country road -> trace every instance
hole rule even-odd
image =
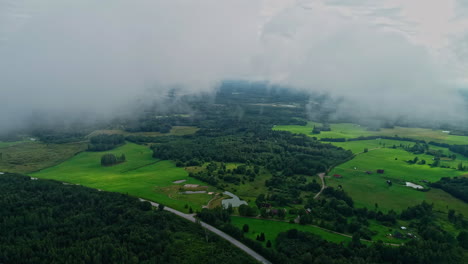
[[[229,235],[214,227],[210,225],[200,221],[198,221],[202,227],[214,233],[228,241],[255,259],[262,263],[266,264],[270,264],[272,263],[239,241],[235,239]],[[192,222],[197,223],[197,219],[192,215],[183,213],[172,208],[165,206],[164,210],[168,211]],[[158,204],[154,202],[149,201],[153,207],[158,207]],[[139,199],[143,201],[148,201],[143,199]]]
[[[314,197],[314,199],[317,199],[325,188],[328,187],[325,184],[324,178],[325,174],[326,173],[319,173],[318,175],[321,180],[322,184],[322,188],[321,189]]]

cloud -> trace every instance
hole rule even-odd
[[[118,106],[134,104],[135,99],[153,100],[161,96],[163,90],[176,86],[194,92],[210,90],[223,79],[248,79],[265,80],[312,91],[328,92],[335,97],[344,97],[343,112],[411,115],[458,119],[462,103],[457,96],[454,83],[458,84],[465,64],[465,47],[456,43],[466,34],[466,18],[456,13],[458,1],[409,1],[281,0],[196,1],[182,0],[97,1],[85,0],[4,0],[0,5],[0,89],[2,100],[0,107],[0,122],[10,126],[34,112],[109,114],[115,112]]]
[[[338,112],[350,113],[354,112],[356,116],[366,117],[373,116],[387,116],[391,117],[408,116],[438,120],[462,120],[466,118],[460,114],[464,104],[458,93],[458,87],[454,85],[454,72],[449,69],[443,68],[425,45],[418,45],[398,30],[387,30],[366,17],[343,16],[342,10],[314,3],[305,9],[300,6],[292,6],[273,17],[265,27],[262,36],[263,54],[257,57],[256,64],[266,78],[289,86],[328,93],[336,97],[344,97],[343,103],[336,105]]]

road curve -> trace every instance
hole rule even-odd
[[[318,175],[321,180],[322,184],[321,190],[314,196],[314,199],[317,199],[323,191],[327,186],[325,185],[324,176],[325,178],[325,173],[319,173]]]
[[[214,233],[228,241],[258,261],[265,264],[270,264],[272,263],[242,243],[231,236],[212,226],[208,224],[201,221],[197,221],[193,214],[186,214],[169,207],[165,206],[164,209],[165,210],[177,215],[190,221],[196,223],[200,223],[202,227]],[[158,207],[159,204],[149,201],[153,207]],[[143,201],[148,201],[143,199],[139,199]]]

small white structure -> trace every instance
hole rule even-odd
[[[403,230],[404,230],[408,229],[404,226],[401,226],[402,231]]]
[[[450,133],[450,131],[442,131],[442,133]]]
[[[0,175],[3,175],[4,173],[5,172],[0,172]]]
[[[406,186],[409,187],[416,189],[424,189],[424,187],[420,185],[415,184],[410,182],[406,182]]]
[[[38,180],[38,178],[32,177],[30,177],[32,181],[33,180]]]

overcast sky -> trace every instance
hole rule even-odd
[[[464,107],[456,91],[465,88],[468,62],[468,5],[459,0],[234,0],[230,1],[214,0],[114,0],[110,1],[76,0],[0,0],[0,123],[13,125],[24,116],[36,111],[65,112],[94,111],[104,113],[117,106],[130,103],[136,98],[158,96],[158,91],[176,85],[191,91],[210,90],[223,79],[237,79],[266,80],[312,91],[327,92],[334,96],[344,96],[349,103],[339,107],[343,111],[361,114],[376,112],[390,114],[426,116],[459,120]]]

